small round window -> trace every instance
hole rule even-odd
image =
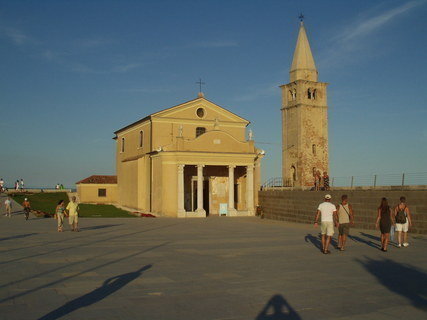
[[[205,110],[202,108],[198,108],[196,111],[196,113],[199,118],[203,118],[205,115]]]

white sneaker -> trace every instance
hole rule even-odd
[[[400,244],[398,244],[398,248],[401,248],[402,245]]]
[[[405,242],[407,243],[403,243],[404,248],[405,247],[408,247],[409,245],[409,243]]]

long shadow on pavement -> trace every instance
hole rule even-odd
[[[51,320],[60,318],[83,307],[87,307],[102,300],[108,296],[119,290],[125,286],[129,283],[137,278],[145,271],[152,267],[151,263],[133,272],[123,274],[118,276],[112,277],[104,281],[102,286],[84,295],[73,300],[68,302],[62,306],[39,318],[39,320]]]
[[[0,265],[19,261],[27,259],[45,255],[56,252],[60,251],[60,252],[71,249],[75,248],[80,247],[90,246],[96,243],[105,242],[106,240],[110,241],[116,239],[125,237],[137,234],[151,231],[166,228],[177,225],[182,223],[174,223],[176,224],[171,224],[164,226],[157,227],[129,233],[125,234],[121,234],[103,239],[99,239],[94,241],[89,241],[85,244],[81,244],[65,247],[61,247],[53,250],[24,257],[17,258],[10,260],[0,262]],[[104,234],[108,234],[114,231],[108,231],[103,233],[97,233],[88,236],[98,236]],[[71,241],[80,238],[74,238],[73,239],[69,239],[66,241]],[[37,246],[42,247],[45,245],[41,243]]]
[[[254,320],[299,320],[302,318],[298,314],[289,304],[282,295],[276,294],[269,300],[263,309]]]
[[[11,237],[0,238],[0,241],[10,240],[14,239],[18,239],[28,237],[33,235],[37,235],[39,233],[29,233],[27,234],[18,235],[10,236]]]
[[[321,235],[319,234],[316,238],[316,236],[311,234],[307,234],[305,237],[305,242],[311,242],[314,246],[320,250],[322,249]],[[337,247],[337,243],[335,239],[331,238],[331,245],[336,248]]]
[[[357,242],[362,243],[374,248],[379,249],[381,248],[380,244],[374,242],[370,240],[367,240],[357,236],[349,235],[348,234],[348,238],[355,242]]]
[[[377,278],[378,281],[391,291],[400,295],[408,299],[417,308],[427,311],[427,274],[413,266],[406,264],[399,263],[389,259],[376,260],[365,257],[365,260],[356,259],[363,267]]]
[[[372,240],[380,242],[381,240],[381,238],[380,237],[371,235],[364,232],[360,232],[360,236],[361,235],[368,238],[372,239]]]
[[[107,228],[117,226],[123,225],[121,224],[106,224],[104,225],[99,225],[87,227],[80,228],[80,230],[94,230]]]
[[[164,243],[148,248],[114,260],[108,261],[99,265],[81,271],[75,274],[61,278],[27,290],[7,297],[0,300],[0,304],[4,302],[8,301],[36,292],[40,290],[63,282],[67,280],[81,276],[81,275],[104,267],[110,265],[124,261],[131,258],[167,245],[170,242],[164,242]]]

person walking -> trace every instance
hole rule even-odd
[[[381,251],[387,252],[387,247],[389,242],[391,226],[394,224],[394,218],[391,210],[389,206],[386,198],[382,198],[381,203],[378,209],[378,213],[376,221],[376,228],[381,230]]]
[[[78,213],[79,207],[77,202],[76,201],[76,197],[74,196],[72,196],[71,200],[68,204],[66,208],[69,218],[69,222],[71,229],[71,231],[75,231],[77,232],[79,231],[78,226]]]
[[[28,198],[25,198],[23,204],[22,202],[23,209],[24,207],[25,216],[25,220],[28,220],[30,211],[31,211],[30,202],[29,203]]]
[[[65,207],[64,200],[60,200],[57,205],[56,208],[55,212],[57,221],[58,231],[59,232],[63,232],[63,226],[65,211]]]
[[[24,181],[21,177],[20,184],[21,192],[25,191],[24,190]]]
[[[0,180],[0,193],[3,192],[4,192],[4,181],[2,177]]]
[[[330,254],[329,247],[331,240],[332,235],[333,237],[334,231],[334,221],[337,226],[337,211],[336,206],[331,203],[331,195],[327,194],[324,198],[324,202],[319,205],[316,213],[315,220],[315,226],[318,226],[319,216],[321,220],[322,247],[322,252],[325,254]]]
[[[328,172],[324,172],[323,174],[323,178],[324,190],[326,191],[330,190],[330,186],[329,183],[330,185],[329,177],[327,173]]]
[[[412,221],[410,212],[409,208],[406,203],[406,197],[402,196],[399,203],[394,210],[394,214],[396,223],[396,228],[398,243],[398,247],[408,247],[409,245],[407,238],[407,234],[410,226],[412,228]],[[403,233],[403,240],[402,238],[402,232]],[[402,240],[404,241],[402,245]]]
[[[352,206],[348,202],[348,195],[341,195],[341,204],[337,205],[338,219],[338,229],[339,233],[338,240],[338,249],[344,252],[347,237],[349,234],[350,225],[354,225],[354,212]]]
[[[15,183],[15,190],[18,191],[19,189],[19,181],[18,179]]]
[[[8,196],[4,203],[5,205],[6,213],[5,215],[10,218],[11,218],[12,208],[12,202],[10,196]]]
[[[314,175],[313,173],[314,179],[314,189],[315,191],[319,191],[320,189],[320,172],[318,171],[314,171]]]

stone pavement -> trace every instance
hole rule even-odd
[[[427,238],[420,236],[410,239],[410,248],[390,248],[386,254],[378,250],[378,233],[352,230],[353,237],[344,253],[332,250],[332,255],[324,255],[317,249],[319,245],[318,232],[314,227],[248,217],[240,218],[213,217],[204,219],[132,218],[100,219],[81,219],[81,233],[56,233],[56,220],[47,218],[32,218],[26,222],[22,214],[0,219],[0,319],[206,319],[392,319],[419,319],[427,317]]]

